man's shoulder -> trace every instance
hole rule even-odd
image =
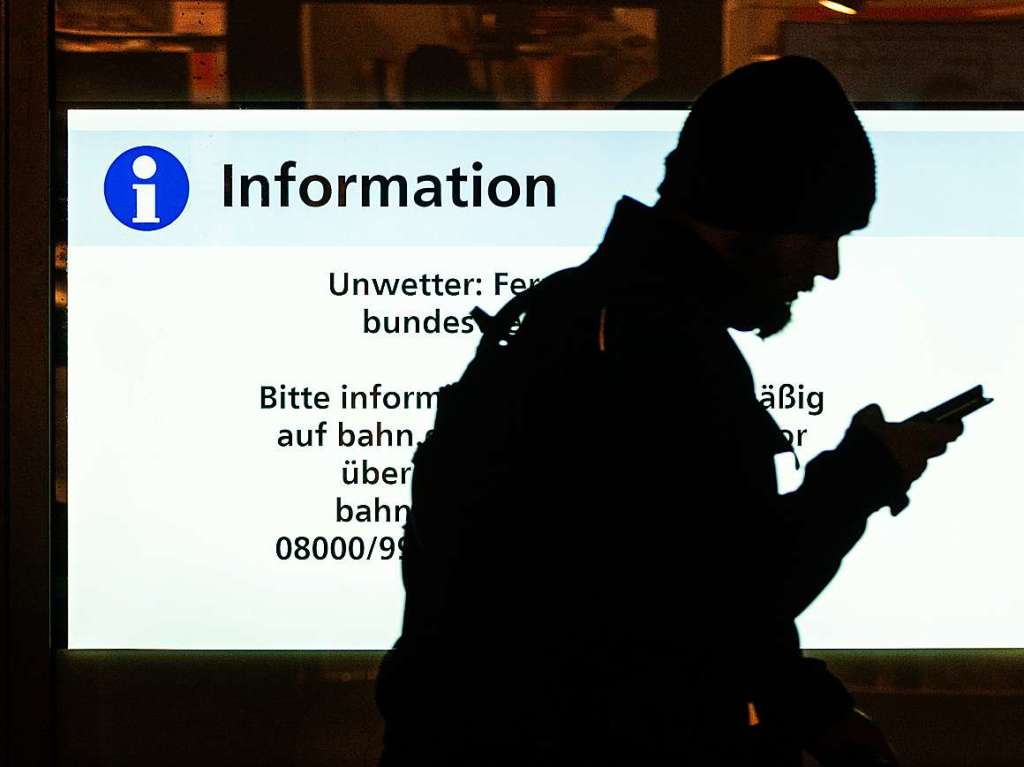
[[[719,322],[695,299],[683,296],[668,299],[660,296],[638,295],[613,297],[604,302],[601,309],[605,326],[607,351],[628,356],[654,354],[668,350],[679,352],[723,348],[731,344],[726,328]]]
[[[693,371],[711,368],[724,375],[749,377],[749,370],[725,326],[698,297],[683,291],[670,292],[645,286],[633,288],[607,284],[583,267],[574,267],[552,274],[536,287],[536,295],[525,306],[525,319],[519,339],[537,364],[547,363],[557,368],[577,368],[586,359],[612,369],[620,367],[655,370],[682,366]]]

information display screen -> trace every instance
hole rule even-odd
[[[70,648],[253,649],[384,649],[400,632],[403,598],[400,571],[413,451],[432,424],[437,388],[459,378],[480,336],[468,313],[477,305],[491,313],[539,278],[589,257],[622,194],[651,204],[685,112],[243,111],[71,111],[69,115],[68,372],[68,644]],[[841,240],[841,275],[798,299],[790,326],[767,341],[736,332],[766,407],[789,436],[802,463],[837,444],[856,409],[878,401],[891,421],[910,416],[980,382],[997,402],[967,419],[965,433],[911,490],[911,506],[897,518],[878,513],[832,584],[799,620],[804,646],[818,648],[1024,647],[1023,561],[1018,553],[1024,527],[1016,445],[1024,409],[1017,397],[1024,370],[1024,112],[861,112],[876,154],[879,196],[870,227]],[[624,535],[657,535],[657,513],[624,510]],[[798,487],[802,472],[787,453],[778,460],[780,492]],[[544,536],[543,516],[529,515],[532,536]]]

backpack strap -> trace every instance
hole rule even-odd
[[[471,310],[470,315],[484,334],[480,342],[479,350],[492,349],[497,346],[505,346],[514,333],[514,327],[520,319],[540,297],[552,292],[552,281],[550,277],[512,297],[493,317],[477,306]]]
[[[536,303],[563,286],[564,280],[558,279],[583,268],[573,267],[550,275],[537,284],[511,298],[494,316],[488,314],[478,306],[469,313],[483,333],[478,351],[507,345],[508,341],[514,334],[516,325],[530,310]],[[605,331],[607,318],[607,307],[603,306],[601,311],[598,337],[597,341],[600,351],[605,351],[606,345]],[[583,272],[579,272],[579,276],[586,280]]]
[[[494,333],[495,317],[490,315],[478,306],[476,306],[471,310],[470,315],[476,323],[483,334]]]

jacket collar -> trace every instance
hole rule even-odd
[[[628,196],[620,198],[601,244],[586,264],[602,276],[613,292],[634,295],[647,294],[663,296],[680,303],[691,303],[695,301],[724,320],[728,314],[730,305],[741,293],[743,279],[726,265],[720,256],[694,232],[683,225],[659,215],[654,209]]]

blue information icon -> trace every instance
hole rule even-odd
[[[156,146],[138,146],[124,152],[117,157],[108,169],[104,182],[104,196],[111,213],[124,225],[136,230],[146,231],[164,228],[176,220],[184,210],[189,196],[189,181],[184,166],[173,154]]]

